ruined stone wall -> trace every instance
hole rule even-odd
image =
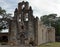
[[[38,22],[38,45],[45,43],[46,43],[46,30],[47,30],[45,26],[39,21]]]
[[[12,45],[17,45],[17,31],[16,22],[12,21],[10,22],[10,26],[9,31],[10,29],[9,34],[9,44]]]
[[[33,16],[33,11],[32,9],[31,6],[30,7],[28,2],[25,2],[24,1],[20,3],[18,3],[18,8],[15,9],[14,16],[12,21],[10,21],[9,33],[10,32],[9,41],[10,44],[13,43],[15,45],[25,44],[26,40],[28,43],[30,43],[30,41],[33,41],[35,43],[35,45],[39,45],[43,43],[49,42],[49,38],[48,37],[50,37],[51,41],[56,41],[54,40],[55,39],[55,30],[51,28],[50,33],[48,33],[49,31],[48,31],[48,28],[45,25],[43,25],[43,23],[39,20],[39,18],[37,17],[36,18]],[[52,37],[51,37],[52,34]],[[51,38],[52,38],[52,39]]]
[[[55,30],[52,26],[51,28],[47,29],[48,33],[48,42],[55,42]]]
[[[14,41],[13,40],[14,38],[16,42],[17,40],[19,44],[25,43],[26,38],[27,39],[29,43],[31,38],[33,41],[34,39],[34,29],[35,31],[34,26],[34,19],[33,12],[32,8],[27,5],[29,5],[28,2],[23,2],[25,1],[22,2],[18,4],[18,8],[15,9],[14,15],[13,19],[10,24],[11,24],[10,27],[10,34],[11,32],[10,36],[10,40]],[[23,8],[22,9],[22,7],[23,7]],[[14,27],[14,28],[13,29],[13,27]]]
[[[51,26],[48,30],[48,27],[43,24],[39,19],[37,23],[39,23],[36,25],[38,25],[36,29],[37,29],[37,40],[38,42],[37,43],[38,45],[49,42],[55,42],[55,29],[52,27]]]

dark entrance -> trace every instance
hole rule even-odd
[[[8,37],[6,36],[2,36],[1,39],[2,42],[8,42]]]
[[[21,34],[20,37],[21,44],[24,44],[25,42],[25,38],[24,34]]]
[[[0,42],[2,45],[6,45],[8,42],[8,36],[1,36],[0,38]]]

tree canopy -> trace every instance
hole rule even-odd
[[[6,21],[11,18],[11,14],[10,13],[6,13],[6,10],[5,9],[3,9],[0,7],[0,16],[2,16],[0,17],[0,30],[7,28],[8,24],[7,24],[8,22]],[[3,17],[1,18],[1,17]],[[6,20],[7,19],[7,20]]]
[[[5,14],[7,12],[5,10],[0,7],[0,15]]]
[[[60,35],[60,17],[57,17],[57,14],[48,14],[50,15],[45,15],[41,17],[41,20],[43,23],[44,24],[47,26],[51,26],[55,28],[56,32],[56,35]]]

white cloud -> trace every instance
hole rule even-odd
[[[12,13],[13,15],[16,6],[15,7],[13,3],[6,0],[0,0],[0,6],[7,11],[7,13]],[[15,5],[16,5],[16,4]]]
[[[37,14],[40,18],[41,15],[40,14],[44,15],[45,14],[54,13],[58,13],[59,9],[58,11],[57,6],[59,4],[57,4],[51,0],[33,0],[35,1],[30,1],[31,5],[32,5],[34,11],[36,12],[34,9],[37,8],[35,9],[39,9]],[[38,14],[39,12],[39,16]],[[40,12],[40,10],[41,10],[41,11]],[[35,14],[35,13],[34,12],[34,14]]]
[[[29,0],[27,1],[29,1],[31,6],[32,6],[34,11],[34,15],[41,17],[39,16],[44,15],[52,13],[58,13],[56,14],[60,15],[59,13],[60,13],[59,9],[60,11],[60,0],[31,0],[33,1]]]
[[[5,0],[0,0],[0,6],[4,9],[8,10],[10,7],[12,5],[8,4]],[[9,10],[9,11],[10,11],[11,10]]]
[[[1,5],[3,9],[4,7],[4,9],[8,7],[9,7],[7,3],[3,0],[0,0],[0,7]]]
[[[28,1],[31,6],[32,6],[35,17],[36,16],[42,17],[40,16],[48,14],[53,13],[58,13],[56,14],[60,15],[60,0],[26,0],[24,1]],[[13,13],[15,8],[18,6],[16,5],[17,3],[23,1],[21,0],[15,0],[14,2],[16,3],[13,3],[9,2],[11,3],[5,2],[8,0],[0,0],[0,6],[2,6],[5,10],[6,8],[7,12],[9,12]],[[13,2],[12,0],[11,1]]]

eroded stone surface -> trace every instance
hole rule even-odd
[[[8,44],[10,45],[14,45],[16,47],[17,45],[21,45],[21,47],[22,47],[22,43],[24,45],[30,45],[30,44],[34,46],[35,45],[39,45],[43,43],[50,42],[55,42],[55,29],[52,27],[48,27],[44,25],[43,24],[39,19],[37,16],[36,19],[33,15],[33,11],[31,5],[30,7],[28,2],[23,2],[25,1],[18,3],[18,8],[15,9],[14,14],[14,18],[13,16],[12,20],[9,21],[9,32],[7,36],[8,36]],[[1,37],[1,33],[0,35]],[[2,35],[3,35],[3,34],[2,33]],[[3,46],[2,45],[2,47],[3,47]]]

